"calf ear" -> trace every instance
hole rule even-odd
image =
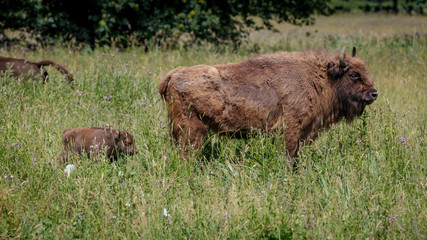
[[[113,133],[115,141],[119,141],[121,137],[120,131],[116,130],[114,130]]]
[[[126,139],[128,135],[127,131],[125,130],[124,130],[119,134],[121,135],[121,139]]]

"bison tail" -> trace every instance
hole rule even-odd
[[[73,77],[72,73],[67,70],[67,69],[53,61],[49,60],[44,60],[42,61],[33,63],[37,65],[37,67],[46,66],[52,66],[54,67],[64,75],[66,76],[68,83],[70,83],[74,80]]]
[[[167,93],[167,90],[170,79],[171,81],[172,76],[172,72],[169,73],[160,81],[159,86],[159,92],[161,96],[166,97]]]

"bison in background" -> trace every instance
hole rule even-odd
[[[24,80],[33,77],[34,80],[40,80],[44,83],[48,82],[47,81],[48,73],[44,70],[41,69],[41,67],[46,66],[51,66],[55,67],[59,71],[66,76],[68,83],[70,83],[73,81],[73,77],[71,73],[66,69],[62,66],[55,62],[50,60],[45,60],[38,62],[31,62],[25,59],[18,59],[6,57],[0,57],[0,72],[4,72],[9,69],[13,70],[13,76],[18,77],[22,76]]]
[[[194,149],[198,149],[202,146],[205,135],[209,129],[232,134],[249,132],[251,128],[261,129],[267,131],[278,131],[285,132],[286,149],[289,157],[289,167],[293,169],[294,161],[300,142],[310,143],[314,139],[320,130],[343,118],[350,121],[356,116],[361,115],[366,105],[370,104],[378,97],[378,92],[374,89],[372,80],[363,61],[354,57],[357,49],[353,48],[353,56],[345,56],[345,46],[340,55],[328,52],[313,51],[299,52],[280,52],[272,54],[261,55],[240,63],[213,66],[203,65],[176,68],[167,74],[161,81],[159,85],[159,92],[167,102],[169,115],[172,126],[172,134],[176,143],[180,143],[186,152],[190,144]]]

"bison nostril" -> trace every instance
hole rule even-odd
[[[371,96],[375,99],[377,98],[378,94],[378,92],[374,92],[370,94],[372,95]]]

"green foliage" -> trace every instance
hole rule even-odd
[[[20,238],[73,239],[363,239],[426,239],[427,233],[427,173],[426,152],[427,102],[425,74],[427,70],[427,37],[421,23],[424,17],[352,15],[318,19],[317,25],[300,28],[280,24],[281,33],[259,32],[250,37],[250,43],[235,51],[214,52],[215,47],[208,44],[190,49],[144,51],[140,48],[131,48],[121,51],[111,48],[77,51],[62,46],[48,47],[33,51],[17,48],[10,51],[0,49],[0,54],[33,60],[52,59],[67,67],[75,76],[74,91],[66,84],[62,75],[52,68],[48,69],[51,80],[45,85],[30,81],[16,81],[6,74],[0,76],[0,239]],[[255,132],[247,139],[230,139],[222,135],[211,133],[206,140],[203,151],[185,159],[172,143],[169,131],[166,105],[157,92],[158,80],[174,67],[201,64],[221,64],[243,61],[256,54],[279,50],[298,51],[309,49],[324,49],[338,53],[342,46],[357,46],[357,56],[365,61],[380,95],[372,105],[367,106],[365,114],[351,123],[339,122],[323,132],[311,145],[302,147],[298,157],[298,169],[294,172],[287,171],[282,135]],[[115,129],[125,129],[134,135],[139,153],[110,164],[104,157],[96,163],[84,157],[72,159],[77,168],[68,177],[64,173],[65,164],[53,164],[61,150],[61,134],[64,129],[77,127],[104,126],[108,125]]]
[[[401,12],[409,14],[409,15],[414,14],[424,15],[424,9],[427,8],[427,2],[423,0],[387,0],[351,0],[353,1],[345,0],[332,0],[330,4],[332,10],[339,12],[351,12],[362,11],[367,13],[372,12],[379,12],[396,13]]]
[[[216,43],[233,43],[236,47],[248,32],[248,28],[272,27],[271,20],[285,21],[295,24],[309,24],[313,22],[312,14],[321,14],[327,11],[326,0],[282,1],[277,0],[261,1],[243,1],[235,0],[231,1],[223,0],[219,1],[203,0],[163,1],[147,0],[93,0],[89,1],[83,0],[50,1],[34,0],[27,0],[19,1],[5,0],[0,11],[0,34],[5,35],[5,29],[26,31],[35,35],[37,41],[47,44],[59,39],[76,43],[88,43],[94,45],[114,44],[118,46],[128,46],[134,44],[139,44],[151,47],[155,46],[170,47],[178,44],[178,39],[190,44],[199,43],[205,41]],[[262,24],[256,25],[253,16],[262,18]]]
[[[403,9],[409,14],[417,13],[421,15],[423,15],[426,13],[424,12],[427,7],[427,2],[423,0],[406,0],[402,5],[402,9]]]

